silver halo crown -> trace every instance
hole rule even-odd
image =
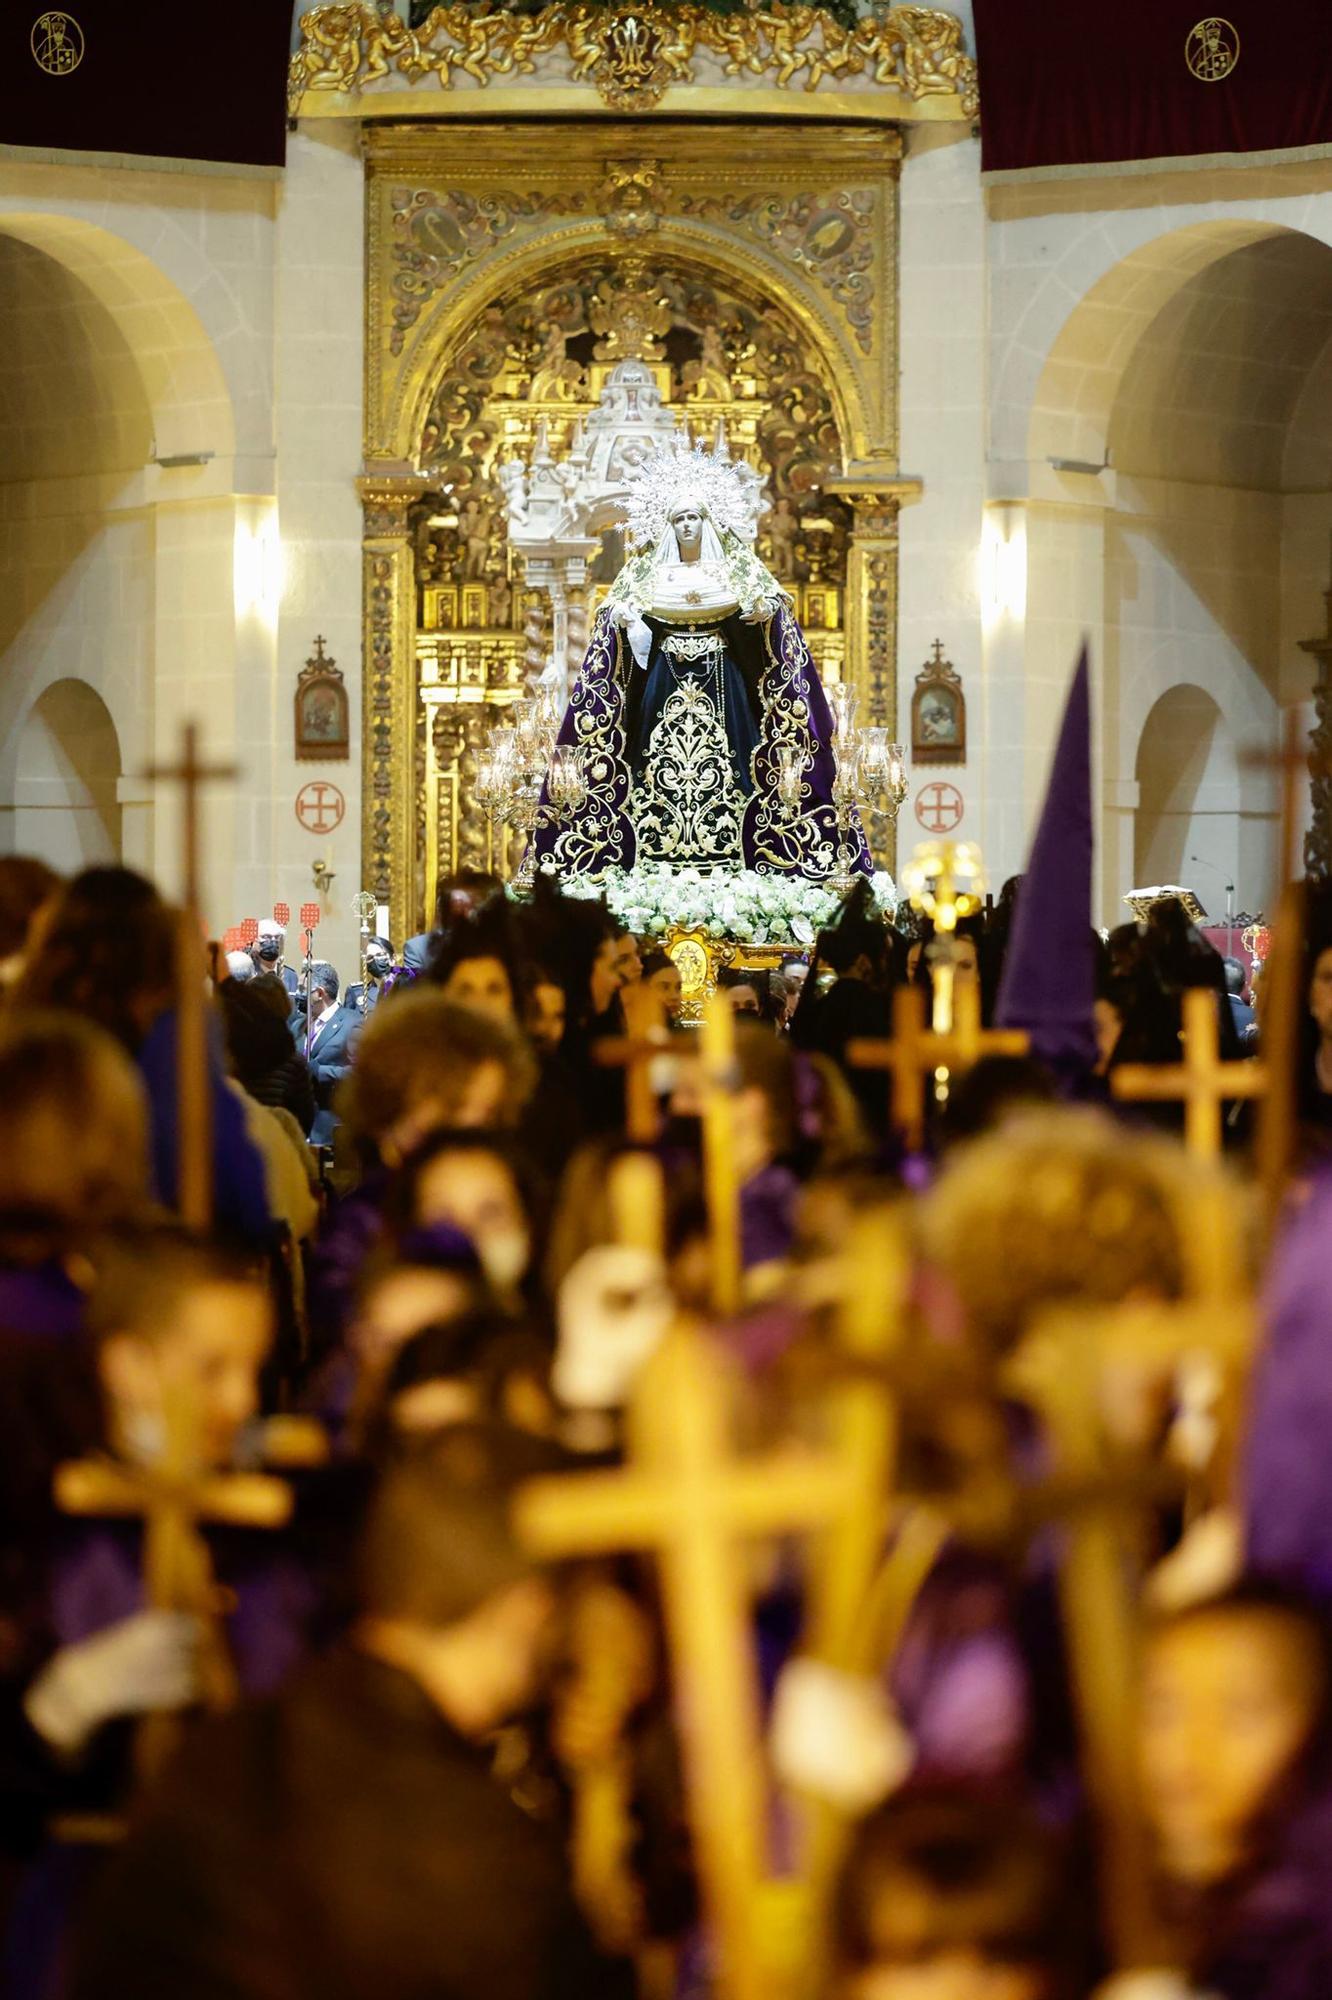
[[[656,545],[676,512],[686,504],[701,507],[718,531],[729,530],[745,541],[752,541],[761,500],[756,504],[756,488],[761,492],[762,482],[748,465],[735,463],[724,451],[709,451],[680,437],[646,455],[627,475],[626,534],[631,544],[640,549]]]

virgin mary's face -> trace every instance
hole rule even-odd
[[[701,546],[702,526],[702,514],[696,507],[684,506],[672,515],[672,524],[674,528],[680,553],[683,558],[688,559],[697,555]]]

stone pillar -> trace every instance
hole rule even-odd
[[[869,475],[828,481],[826,491],[847,501],[852,511],[852,530],[849,548],[844,606],[846,677],[861,693],[860,721],[889,729],[894,741],[898,736],[897,665],[897,629],[899,512],[903,500],[918,497],[921,488],[919,480]],[[895,824],[874,860],[892,870],[896,867],[897,837]]]
[[[425,915],[416,878],[415,853],[416,798],[415,741],[417,695],[415,658],[416,590],[413,546],[409,531],[409,510],[429,486],[423,477],[410,473],[380,472],[357,480],[364,513],[363,570],[363,758],[362,885],[390,908],[391,934],[396,944],[419,930]]]

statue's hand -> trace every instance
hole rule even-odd
[[[747,625],[754,626],[765,624],[773,616],[776,606],[770,599],[758,599],[749,610],[742,614],[741,622]]]
[[[618,603],[609,607],[609,616],[611,625],[615,628],[625,630],[635,621],[637,614],[633,606],[626,603]]]

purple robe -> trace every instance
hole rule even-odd
[[[1332,1172],[1329,1168],[1316,1179],[1304,1207],[1290,1221],[1270,1267],[1263,1306],[1264,1339],[1254,1373],[1242,1470],[1242,1490],[1248,1567],[1255,1573],[1276,1578],[1332,1603],[1332,1461],[1326,1444],[1332,1432]]]
[[[757,871],[826,877],[836,866],[837,826],[833,803],[833,719],[797,619],[784,602],[761,629],[764,663],[759,682],[762,723],[753,765],[754,787],[741,821],[743,867]],[[630,806],[632,780],[627,746],[626,693],[629,675],[637,670],[625,634],[614,625],[610,608],[604,605],[594,623],[589,646],[557,741],[581,748],[588,796],[569,825],[547,813],[535,836],[538,859],[552,862],[561,874],[600,874],[608,869],[633,869],[637,846]],[[807,745],[812,754],[803,775],[807,801],[794,815],[782,807],[777,795],[778,749],[783,742]],[[868,873],[872,865],[858,815],[852,814],[853,869]]]

